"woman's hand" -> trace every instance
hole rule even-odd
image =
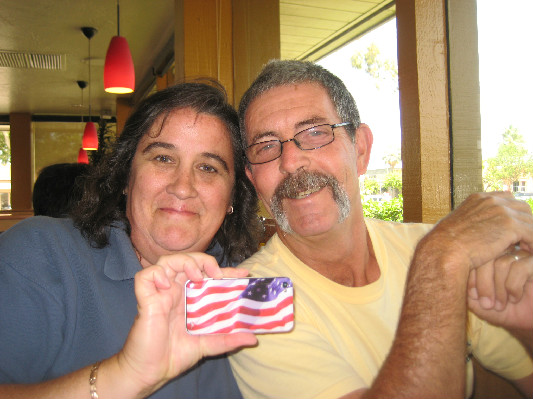
[[[149,392],[153,392],[169,380],[189,369],[205,356],[219,355],[243,346],[251,346],[257,343],[256,337],[249,333],[241,333],[225,335],[211,335],[195,336],[187,334],[185,326],[185,294],[184,285],[187,280],[197,281],[207,277],[215,278],[230,277],[246,277],[247,271],[242,269],[228,268],[220,269],[214,257],[201,253],[188,253],[161,257],[156,265],[150,266],[137,273],[135,280],[135,289],[139,312],[123,349],[119,354],[119,364]]]
[[[470,310],[483,319],[493,324],[509,329],[527,330],[533,333],[533,255],[523,249],[504,254],[494,261],[486,264],[470,272],[468,284],[468,303]]]

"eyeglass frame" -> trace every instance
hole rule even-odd
[[[353,127],[353,122],[341,122],[336,124],[325,124],[315,125],[311,127],[307,128],[296,133],[291,139],[285,140],[281,140],[277,139],[267,140],[256,143],[250,145],[245,148],[244,153],[245,157],[250,164],[255,165],[265,164],[266,163],[271,162],[281,157],[283,150],[283,144],[289,142],[294,141],[297,148],[303,151],[309,151],[314,150],[325,147],[330,144],[334,141],[335,137],[334,129],[340,127],[352,125]],[[299,142],[295,137],[309,130],[317,128],[322,126],[329,126],[332,130],[332,137],[331,141],[320,146],[312,148],[302,148]],[[250,161],[247,155],[247,150],[254,146],[264,143],[271,142],[276,142],[276,141],[280,143],[280,150],[278,156],[268,161],[255,163]]]

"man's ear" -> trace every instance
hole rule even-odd
[[[354,144],[357,155],[357,162],[358,176],[362,175],[366,173],[370,158],[371,150],[373,142],[373,135],[370,128],[362,122],[356,131],[355,136],[355,144]]]
[[[272,211],[271,213],[270,208],[268,205],[267,201],[265,201],[263,197],[257,188],[257,187],[253,172],[252,172],[250,163],[245,168],[245,172],[247,177],[250,181],[256,190],[256,192],[260,201],[261,201],[263,205],[266,210],[270,215],[272,218]]]
[[[253,176],[253,172],[252,174],[251,168],[249,164],[248,163],[245,167],[245,172],[247,177],[253,185],[255,189],[256,187],[255,182]]]

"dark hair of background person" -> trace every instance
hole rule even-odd
[[[131,227],[126,216],[126,197],[124,193],[129,180],[132,161],[139,141],[147,134],[156,122],[160,123],[159,129],[161,130],[168,115],[176,110],[187,108],[219,118],[227,128],[230,134],[235,165],[235,185],[232,195],[233,213],[226,216],[214,239],[221,245],[226,259],[232,262],[240,262],[257,250],[261,227],[257,213],[258,209],[257,195],[253,186],[246,176],[242,144],[239,135],[238,117],[234,108],[228,103],[225,90],[218,82],[210,80],[197,80],[197,81],[178,84],[157,92],[140,102],[126,122],[124,129],[115,142],[112,151],[93,167],[92,171],[85,180],[84,195],[73,213],[73,218],[76,225],[93,246],[101,248],[108,244],[108,227],[123,221],[127,232],[131,234]]]
[[[81,181],[88,169],[89,165],[76,163],[60,163],[44,167],[40,172],[34,184],[32,198],[34,213],[36,216],[41,215],[53,217],[64,217],[68,216],[72,208],[82,196]]]
[[[264,67],[256,79],[244,94],[239,105],[239,118],[242,143],[246,144],[245,121],[245,115],[249,105],[256,98],[265,92],[276,87],[294,84],[311,83],[316,83],[325,88],[336,109],[337,113],[343,122],[351,122],[352,126],[344,126],[353,141],[355,140],[355,132],[361,123],[359,113],[354,98],[340,79],[329,71],[321,66],[309,61],[304,62],[300,61],[284,60],[270,60]]]

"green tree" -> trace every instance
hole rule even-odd
[[[383,220],[402,222],[403,220],[403,199],[401,195],[388,201],[381,202],[370,200],[362,202],[363,208],[364,216],[367,217]]]
[[[374,195],[379,193],[380,191],[380,186],[377,180],[372,178],[365,178],[363,183],[364,187],[364,194],[367,195]]]
[[[398,77],[398,72],[397,63],[392,60],[383,60],[380,56],[380,51],[375,43],[371,43],[367,49],[366,53],[359,52],[354,54],[351,58],[351,65],[356,69],[363,70],[372,77],[379,82],[382,81],[393,81],[395,84],[395,89],[398,89],[397,79]],[[375,84],[379,89],[379,83]]]
[[[382,159],[385,163],[389,165],[391,171],[394,171],[395,166],[401,161],[401,156],[399,151],[394,151],[396,152],[392,152],[385,154],[382,158]]]
[[[387,174],[387,176],[386,176],[382,187],[383,187],[388,190],[391,194],[393,198],[398,196],[402,191],[402,179],[401,172],[398,171]]]
[[[505,185],[508,189],[512,187],[513,183],[523,178],[533,175],[533,158],[526,147],[524,138],[515,127],[509,126],[502,135],[503,140],[498,149],[497,155],[484,161],[483,166],[483,181],[486,191],[502,190]]]
[[[0,131],[0,163],[4,164],[5,165],[11,161],[11,154],[9,144],[8,146],[9,140],[9,132]]]

